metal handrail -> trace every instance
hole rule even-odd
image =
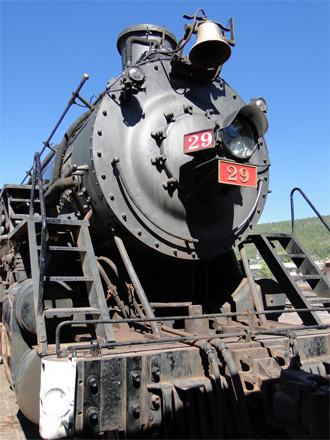
[[[326,311],[330,312],[330,307],[325,307],[300,308],[287,310],[280,309],[259,311],[251,310],[247,310],[237,312],[217,313],[197,315],[170,316],[137,318],[117,319],[111,319],[107,320],[99,319],[93,319],[73,320],[63,321],[58,324],[55,331],[55,338],[56,352],[57,356],[61,356],[61,328],[74,325],[107,324],[121,324],[125,323],[130,324],[153,322],[161,323],[169,321],[193,320],[223,318],[230,318],[240,316],[245,316],[251,320],[254,316],[278,314],[279,312],[285,314],[291,314],[295,312],[300,313],[322,311]],[[302,326],[296,326],[291,328],[269,329],[262,330],[258,329],[253,329],[251,325],[237,332],[233,328],[233,333],[198,335],[193,335],[187,338],[178,338],[177,341],[205,339],[209,339],[217,337],[245,336],[255,334],[263,334],[283,332],[288,330],[295,331],[306,329],[322,329],[330,327],[330,324],[325,324]],[[144,340],[119,342],[102,343],[99,348],[107,348],[121,346],[149,343]],[[173,341],[173,338],[168,339],[160,338],[153,338],[148,342],[158,344],[164,342]],[[76,345],[76,349],[91,349],[91,344]],[[71,313],[70,309],[66,309],[66,314]],[[72,312],[74,315],[74,308]]]
[[[66,107],[55,126],[47,140],[43,142],[44,146],[39,154],[39,159],[48,147],[55,155],[56,151],[50,144],[50,141],[70,108],[74,104],[80,105],[75,101],[77,97],[84,105],[90,109],[95,107],[78,94],[85,83],[89,78],[89,74],[84,74],[82,79],[77,88],[73,93],[72,91],[72,96],[69,101]],[[23,185],[28,176],[30,176],[32,171],[34,167],[34,163],[32,167],[27,173],[26,171],[26,175],[21,183]]]
[[[305,200],[317,215],[321,221],[328,230],[330,233],[330,227],[323,218],[322,216],[317,210],[312,203],[301,189],[297,187],[296,187],[291,191],[290,195],[291,211],[291,217],[292,231],[293,235],[295,230],[294,217],[294,210],[293,195],[295,191],[299,191],[304,198]]]
[[[330,326],[330,324],[320,324],[318,325],[314,325],[298,327],[295,326],[272,330],[268,329],[257,329],[253,330],[245,329],[241,331],[237,331],[233,330],[233,333],[211,334],[196,335],[192,334],[189,336],[167,337],[156,339],[143,339],[115,342],[99,343],[99,341],[95,340],[88,344],[77,344],[68,346],[66,350],[76,354],[78,350],[84,351],[89,350],[92,352],[96,342],[97,351],[104,349],[112,349],[118,347],[125,347],[152,344],[157,344],[179,342],[189,342],[204,340],[225,339],[235,337],[255,337],[261,335],[283,336],[295,338],[297,332],[304,330],[327,330]],[[57,357],[66,356],[66,353],[62,353],[59,346],[56,346],[56,351]]]
[[[39,266],[39,274],[38,297],[38,301],[36,305],[36,319],[38,324],[40,319],[42,319],[43,309],[44,278],[45,268],[46,243],[47,225],[47,219],[46,212],[43,189],[43,182],[41,169],[40,154],[39,152],[36,152],[34,157],[32,178],[32,182],[30,202],[30,206],[29,215],[32,217],[34,214],[34,200],[35,196],[36,180],[38,181],[39,199],[40,210],[41,218],[41,239],[40,243]]]

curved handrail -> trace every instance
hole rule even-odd
[[[78,94],[85,83],[89,78],[89,74],[84,74],[82,79],[76,90],[72,92],[72,96],[69,101],[66,107],[61,116],[47,140],[43,142],[44,146],[39,154],[38,152],[39,158],[40,158],[44,152],[47,147],[55,154],[56,150],[50,145],[50,141],[61,123],[68,111],[70,107],[74,104],[80,105],[74,100],[77,98],[87,107],[92,110],[95,107]],[[30,176],[32,171],[34,167],[34,163],[31,169],[25,173],[26,175],[21,183],[23,185],[28,176]]]
[[[299,191],[306,201],[316,214],[324,225],[328,230],[330,233],[330,227],[323,218],[322,216],[317,210],[312,203],[301,189],[297,187],[296,187],[291,191],[290,195],[291,211],[291,215],[292,233],[294,234],[295,227],[294,220],[294,210],[293,195],[295,191]]]

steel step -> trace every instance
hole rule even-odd
[[[85,247],[78,247],[60,246],[46,246],[46,250],[49,251],[58,251],[81,252],[87,252],[87,248]],[[41,246],[37,246],[37,249],[40,250]]]
[[[76,230],[80,227],[84,225],[88,225],[88,222],[84,220],[76,220],[53,218],[46,218],[47,228],[53,230],[55,227],[56,231],[66,232],[70,232]],[[22,220],[13,230],[9,235],[9,239],[16,239],[23,238],[27,237],[28,233],[28,224],[34,224],[36,228],[41,229],[42,223],[41,225],[42,220],[40,215],[32,216],[27,215],[22,218]]]
[[[60,281],[73,282],[93,282],[94,280],[95,279],[91,276],[45,276],[44,279],[44,281],[52,281],[56,282]]]
[[[290,275],[293,276],[294,279],[299,278],[299,280],[319,280],[322,278],[318,275],[307,275],[301,274],[303,275]]]
[[[305,259],[306,257],[306,255],[304,254],[279,254],[277,255],[281,258],[298,258]]]
[[[61,316],[70,315],[70,316],[75,315],[100,315],[100,309],[89,307],[84,307],[80,308],[53,308],[45,309],[43,313],[45,317]]]
[[[303,263],[296,267],[303,273],[297,278],[304,279],[312,284],[317,284],[324,283],[324,288],[320,289],[313,289],[318,296],[327,296],[326,292],[328,283],[323,279],[314,263],[310,260],[295,236],[292,234],[263,234],[250,236],[248,242],[254,243],[257,248],[276,279],[284,290],[289,300],[295,309],[306,309],[306,312],[300,312],[298,313],[305,325],[319,325],[322,323],[316,313],[310,310],[310,304],[301,291],[296,282],[294,277],[290,275],[280,257],[277,253],[272,241],[278,241],[288,254],[302,255]],[[314,275],[309,274],[313,271]]]

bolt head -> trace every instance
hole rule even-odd
[[[133,402],[130,407],[131,411],[136,418],[140,416],[141,409],[140,405],[136,402]]]
[[[141,376],[136,372],[132,372],[130,376],[133,383],[135,387],[136,387],[140,386],[141,380]]]
[[[155,394],[151,397],[151,400],[152,408],[156,410],[159,409],[161,402],[161,400],[159,396]]]
[[[160,375],[161,375],[161,371],[159,367],[155,367],[152,369],[152,373],[154,377],[154,378],[159,379]]]

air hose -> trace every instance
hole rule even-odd
[[[230,350],[222,340],[218,339],[214,339],[210,341],[213,346],[217,348],[222,357],[226,364],[230,373],[237,398],[238,410],[240,417],[241,422],[243,422],[239,424],[239,429],[241,434],[241,438],[247,439],[251,439],[252,437],[250,422],[247,404],[241,381],[234,359]]]

